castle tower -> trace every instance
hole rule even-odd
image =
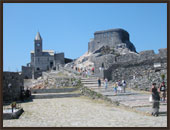
[[[34,40],[34,48],[35,56],[39,56],[42,55],[42,39],[39,32],[37,32],[37,34]]]
[[[88,52],[93,52],[99,49],[103,46],[107,46],[117,48],[127,49],[131,51],[136,52],[136,49],[134,45],[130,42],[129,33],[123,29],[119,28],[115,29],[112,29],[100,31],[95,32],[94,35],[94,39],[90,40],[90,42],[88,44]]]

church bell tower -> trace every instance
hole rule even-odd
[[[39,56],[42,55],[42,39],[39,32],[38,32],[34,40],[34,50],[35,54],[34,52],[35,56]]]

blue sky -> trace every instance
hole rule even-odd
[[[89,39],[94,37],[94,32],[97,31],[110,29],[115,28],[122,28],[129,32],[130,36],[130,40],[135,46],[138,52],[146,50],[154,50],[157,54],[159,48],[167,48],[167,4],[165,3],[120,3],[88,3],[84,4],[80,3],[53,3],[31,4],[6,3],[4,6],[3,23],[4,21],[3,30],[3,57],[4,71],[20,71],[22,65],[25,65],[30,62],[30,51],[34,49],[34,39],[38,31],[39,31],[43,40],[43,50],[54,50],[57,52],[64,52],[66,57],[75,59],[87,52]]]

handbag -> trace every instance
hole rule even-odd
[[[149,100],[149,102],[152,102],[153,98],[152,100],[152,95],[150,95]]]

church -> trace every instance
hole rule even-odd
[[[52,70],[56,70],[56,69],[59,65],[62,66],[66,63],[70,62],[73,60],[66,58],[64,58],[64,53],[55,53],[55,51],[53,50],[43,50],[43,40],[39,32],[37,32],[37,33],[34,40],[34,49],[35,50],[31,51],[31,62],[26,65],[28,66],[22,66],[22,73],[25,79],[33,78],[34,75],[34,78],[41,76],[42,72],[45,71]]]

